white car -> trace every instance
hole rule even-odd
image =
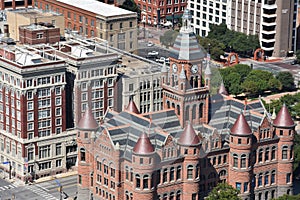
[[[155,44],[151,41],[149,41],[147,45],[149,47],[155,46],[153,45]]]
[[[163,63],[166,61],[165,57],[161,57],[158,59],[156,59],[156,62]]]
[[[152,52],[148,52],[148,56],[156,56],[160,53],[159,52],[155,51],[150,51]]]

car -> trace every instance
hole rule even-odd
[[[158,59],[156,59],[156,62],[163,63],[166,61],[165,57],[161,57]]]
[[[297,60],[293,60],[291,63],[291,65],[296,65],[297,64]]]
[[[155,46],[153,45],[155,44],[151,41],[149,41],[147,45],[149,47]]]
[[[148,52],[148,56],[156,56],[160,53],[159,52],[155,51],[150,51],[152,52]]]

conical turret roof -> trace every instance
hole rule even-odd
[[[154,148],[148,136],[146,135],[148,134],[143,133],[142,134],[139,138],[133,149],[133,152],[137,154],[150,154],[154,152]]]
[[[179,77],[180,79],[185,80],[186,78],[186,77],[184,69],[184,65],[182,65],[181,71]]]
[[[228,95],[228,93],[223,82],[221,84],[218,92],[219,94]]]
[[[199,138],[194,129],[191,123],[189,122],[188,122],[185,128],[178,141],[178,143],[186,146],[193,146],[199,144],[200,142]]]
[[[245,136],[253,134],[252,133],[252,132],[251,128],[250,128],[248,123],[245,118],[245,116],[241,113],[235,122],[232,128],[231,129],[231,133],[237,135]]]
[[[274,121],[273,120],[273,124],[276,126],[285,127],[290,127],[295,125],[293,120],[290,114],[286,105],[284,104],[278,113]]]
[[[140,114],[139,111],[136,106],[133,100],[131,99],[133,98],[131,98],[128,105],[125,110],[131,112],[138,114]]]
[[[80,120],[77,126],[78,129],[87,130],[94,130],[98,128],[99,126],[96,120],[95,119],[93,114],[90,108],[88,106],[83,116]]]

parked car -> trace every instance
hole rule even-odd
[[[155,44],[151,41],[149,41],[147,45],[149,47],[155,46],[153,45]]]
[[[297,60],[293,60],[291,63],[291,65],[295,65],[298,64]]]
[[[156,62],[163,63],[166,61],[165,57],[161,57],[158,59],[156,59]]]
[[[152,52],[148,52],[148,56],[156,56],[160,53],[159,52],[155,51],[150,51]]]

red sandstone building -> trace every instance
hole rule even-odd
[[[218,95],[209,95],[211,73],[209,63],[206,67],[204,76],[202,76],[202,62],[205,56],[197,42],[190,25],[190,18],[187,11],[183,17],[183,24],[170,56],[170,68],[162,67],[163,110],[155,112],[140,114],[134,102],[130,101],[125,110],[121,112],[108,110],[101,125],[97,123],[89,109],[85,113],[77,125],[78,161],[78,199],[164,199],[176,200],[197,199],[202,199],[220,182],[227,182],[240,191],[243,200],[257,199],[261,200],[275,198],[285,194],[292,194],[292,185],[293,142],[295,131],[295,125],[285,105],[281,109],[275,119],[268,115],[260,100],[245,103],[227,96],[225,88],[222,84]],[[201,76],[205,79],[203,83]]]
[[[135,0],[135,2],[139,7],[141,11],[141,19],[142,23],[146,23],[150,25],[155,25],[168,21],[172,22],[174,18],[174,22],[178,22],[179,18],[182,16],[183,12],[187,5],[187,0],[169,0],[165,1],[157,0]]]

